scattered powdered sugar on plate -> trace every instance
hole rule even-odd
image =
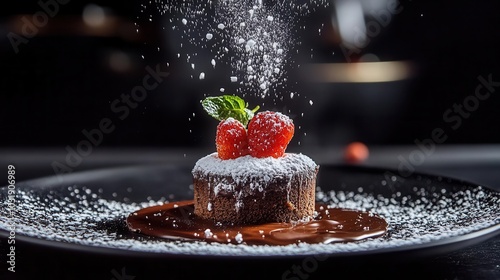
[[[409,246],[430,244],[441,241],[445,242],[451,238],[470,234],[483,229],[498,229],[500,222],[500,194],[478,186],[454,191],[444,188],[431,192],[423,188],[415,188],[411,195],[402,195],[398,192],[388,196],[377,195],[365,192],[361,188],[357,191],[324,191],[318,187],[316,200],[327,203],[331,207],[338,207],[362,210],[377,214],[386,219],[389,225],[388,232],[382,237],[346,243],[322,244],[303,244],[280,246],[261,245],[257,246],[245,245],[242,237],[238,236],[239,245],[173,240],[158,240],[130,233],[126,228],[125,219],[129,214],[141,208],[163,203],[163,201],[152,201],[145,203],[130,203],[101,198],[100,193],[83,186],[74,185],[68,187],[43,190],[19,187],[13,197],[15,205],[9,204],[7,188],[0,189],[0,229],[9,232],[14,225],[17,238],[24,236],[45,240],[103,248],[111,248],[139,252],[192,255],[237,256],[286,256],[359,252],[368,253],[374,251],[388,249],[403,249]],[[210,231],[204,233],[209,235]]]

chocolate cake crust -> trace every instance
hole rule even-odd
[[[242,224],[255,224],[273,222],[289,222],[295,220],[299,220],[312,216],[314,212],[316,177],[319,167],[307,156],[300,154],[293,154],[289,153],[280,158],[254,158],[250,156],[241,157],[233,160],[220,160],[215,152],[199,160],[193,169],[195,214],[203,218],[210,219],[223,223]]]

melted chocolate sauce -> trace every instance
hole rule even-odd
[[[200,218],[195,215],[193,201],[181,201],[177,202],[145,208],[130,214],[127,219],[127,223],[130,230],[143,234],[161,238],[174,239],[200,240],[210,242],[230,243],[237,244],[242,243],[250,245],[262,244],[275,245],[287,245],[301,242],[310,243],[327,243],[353,241],[382,235],[386,232],[387,224],[385,220],[375,215],[365,212],[335,208],[329,208],[325,205],[316,204],[316,210],[319,214],[313,219],[307,222],[285,223],[270,223],[255,225],[230,225]]]

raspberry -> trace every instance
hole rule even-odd
[[[252,118],[248,125],[248,140],[249,152],[253,157],[262,158],[271,156],[275,158],[278,158],[284,155],[286,148],[293,136],[294,132],[294,128],[293,121],[287,116],[277,112],[265,111],[257,114]]]
[[[248,155],[248,146],[247,133],[245,128],[242,123],[238,121],[233,118],[229,118],[220,122],[217,128],[216,139],[216,145],[217,151],[219,158],[224,160],[229,159],[233,159],[237,158],[241,156]]]

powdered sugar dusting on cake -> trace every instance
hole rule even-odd
[[[193,169],[193,174],[198,174],[225,176],[229,176],[236,182],[258,179],[263,182],[269,182],[275,177],[280,177],[282,178],[294,173],[306,173],[316,169],[317,165],[312,159],[305,155],[293,153],[286,153],[283,157],[279,158],[268,157],[266,158],[257,158],[250,156],[245,156],[234,159],[227,160],[223,160],[218,157],[216,152],[204,157],[197,161]],[[257,188],[261,187],[254,183],[252,188]]]
[[[222,191],[225,192],[234,192],[234,184],[231,184],[225,180],[221,180],[221,181],[217,183],[214,187],[214,194],[217,195]]]

